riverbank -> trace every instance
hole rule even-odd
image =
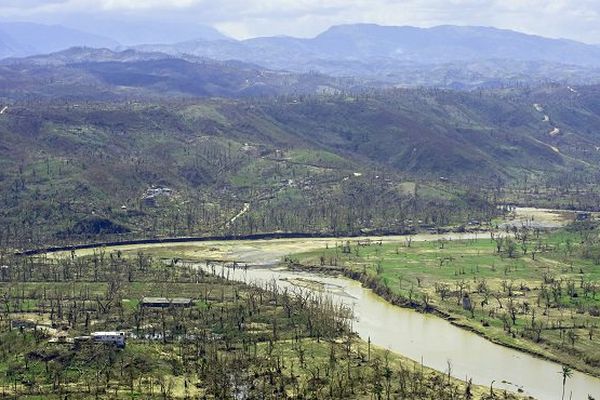
[[[577,259],[577,269],[572,262],[562,260],[562,243],[574,241],[558,235],[534,238],[542,249],[515,250],[513,255],[505,254],[505,246],[517,247],[517,238],[418,242],[411,243],[372,243],[346,242],[338,247],[292,255],[287,261],[291,268],[322,272],[335,272],[358,281],[365,287],[392,304],[438,315],[454,325],[471,331],[495,343],[565,365],[600,378],[600,355],[595,331],[600,322],[597,312],[600,299],[596,294],[599,282],[595,266],[590,260]]]
[[[183,259],[201,263],[209,259],[225,263],[260,267],[244,269],[243,282],[251,276],[269,282],[282,279],[297,279],[298,275],[278,269],[262,270],[260,266],[275,265],[285,258],[297,258],[298,254],[312,252],[317,269],[321,268],[318,256],[328,250],[335,253],[349,240],[353,248],[351,254],[357,254],[353,247],[358,247],[360,256],[366,255],[366,249],[386,249],[394,255],[410,253],[403,251],[411,241],[413,249],[421,245],[430,247],[423,253],[431,256],[422,261],[411,257],[401,261],[409,269],[401,271],[387,270],[388,287],[398,283],[398,276],[403,275],[401,282],[402,294],[406,295],[410,281],[417,288],[419,277],[426,287],[437,281],[409,271],[432,271],[446,279],[472,281],[475,276],[486,278],[492,291],[499,291],[503,280],[514,283],[513,291],[519,292],[521,280],[535,278],[531,271],[541,272],[547,260],[537,251],[535,268],[526,268],[522,257],[500,257],[501,262],[495,263],[498,257],[488,248],[490,259],[484,262],[472,263],[460,259],[461,255],[482,256],[474,243],[483,238],[493,250],[490,232],[485,233],[436,235],[427,234],[404,236],[358,238],[321,238],[203,242],[146,244],[128,245],[102,249],[76,250],[77,256],[95,253],[118,252],[124,256],[142,254],[150,255],[166,260]],[[429,290],[430,305],[435,307],[444,319],[424,316],[435,327],[406,331],[406,319],[415,319],[409,314],[417,314],[390,305],[389,310],[382,304],[376,306],[379,311],[375,314],[371,308],[360,319],[356,328],[362,338],[372,337],[375,343],[416,360],[429,353],[431,347],[444,343],[453,347],[457,344],[474,343],[464,350],[452,349],[452,358],[459,365],[458,376],[477,376],[476,382],[485,384],[505,373],[509,374],[509,381],[519,382],[541,398],[548,398],[548,382],[555,380],[561,365],[546,365],[550,357],[540,357],[537,363],[508,348],[518,348],[502,342],[503,347],[491,345],[496,339],[484,340],[482,335],[465,334],[476,331],[465,322],[467,311],[458,312],[456,317],[442,313],[444,309],[435,304],[437,293]],[[581,396],[585,396],[585,391],[596,398],[600,397],[600,383],[587,375],[576,373],[568,383]],[[344,281],[325,279],[320,273],[301,277],[303,286],[307,287],[306,280],[331,281],[335,286],[319,283],[313,289],[337,295],[340,286],[348,285]],[[352,295],[344,294],[339,299],[363,306],[362,301],[376,295],[369,291],[352,289]],[[447,358],[436,353],[425,358],[426,364],[440,371],[444,371]],[[568,279],[571,272],[560,270],[569,267],[560,261],[551,260],[552,272],[557,272],[557,276]],[[451,264],[444,254],[452,244],[461,245]],[[369,258],[368,272],[374,273],[380,255]],[[524,327],[524,314],[517,313],[517,336]],[[493,365],[506,366],[505,370],[484,371]],[[429,328],[436,332],[444,332],[442,337],[429,337]],[[485,354],[486,360],[473,359],[473,350],[477,354]],[[391,337],[407,338],[411,342],[399,343]],[[51,258],[71,255],[65,252],[52,254]],[[413,341],[422,341],[428,336],[427,342],[415,347]],[[548,336],[558,336],[558,330],[548,330]],[[413,301],[418,305],[421,300],[414,292]],[[380,332],[389,332],[392,337],[381,336]],[[439,270],[439,263],[443,258],[445,266]],[[514,238],[503,230],[501,236]],[[540,293],[533,288],[525,293]],[[374,315],[380,315],[379,320],[373,320]],[[578,339],[577,345],[587,344]],[[446,352],[450,347],[437,350]],[[592,354],[596,350],[592,349],[586,353]],[[516,364],[514,358],[523,360]],[[480,296],[475,292],[474,301]],[[445,327],[456,327],[451,331]],[[468,336],[475,336],[478,340],[474,340]],[[520,294],[514,299],[521,300]],[[461,335],[454,331],[466,332]],[[496,302],[492,295],[490,301]],[[550,393],[558,392],[553,388]],[[398,320],[395,314],[401,314]]]
[[[363,400],[375,398],[450,398],[459,400],[504,398],[515,400],[525,398],[495,386],[491,389],[441,371],[437,371],[358,337],[350,327],[354,319],[350,309],[324,295],[298,296],[284,289],[288,282],[277,283],[267,279],[252,285],[222,273],[204,273],[194,264],[179,261],[167,264],[163,260],[143,254],[112,251],[102,255],[67,256],[58,263],[52,258],[36,257],[27,265],[28,279],[22,280],[20,274],[4,274],[0,286],[6,308],[0,323],[0,341],[11,351],[0,353],[0,382],[6,394],[16,398],[103,398],[110,394],[111,398],[180,399],[193,398],[301,398],[330,399],[345,398]],[[119,335],[126,343],[124,348],[116,348],[109,342],[96,342],[91,331],[104,331],[102,336]],[[190,299],[184,307],[156,297],[148,304],[143,299],[148,296],[174,296]],[[53,268],[57,275],[46,274]]]
[[[562,366],[494,343],[470,331],[454,326],[444,319],[407,308],[394,306],[363,286],[357,281],[338,275],[289,270],[283,266],[263,266],[235,267],[230,263],[195,263],[197,267],[235,281],[260,283],[278,282],[283,288],[295,292],[308,289],[329,297],[353,309],[356,317],[352,329],[363,339],[422,363],[438,371],[452,370],[452,376],[459,378],[472,377],[474,382],[485,386],[495,381],[495,388],[501,387],[513,391],[522,390],[525,394],[541,399],[555,398],[556,393],[560,393],[560,382],[555,381]],[[567,381],[567,393],[573,391],[574,398],[585,398],[588,394],[597,399],[600,392],[600,380],[579,372],[573,372],[573,377]]]
[[[407,299],[395,293],[389,288],[366,274],[345,268],[331,268],[312,265],[304,265],[295,263],[287,266],[292,270],[323,274],[330,274],[333,276],[340,274],[347,278],[360,282],[362,286],[370,290],[379,297],[392,305],[413,310],[425,314],[430,314],[443,319],[456,327],[470,331],[496,344],[522,352],[550,361],[565,365],[595,377],[600,378],[600,373],[597,369],[582,365],[580,358],[562,357],[557,357],[549,353],[540,351],[525,344],[521,345],[505,338],[497,335],[497,333],[482,329],[470,321],[460,314],[455,314],[437,306]]]

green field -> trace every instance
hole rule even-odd
[[[0,389],[3,397],[25,399],[235,399],[242,394],[248,398],[279,399],[353,399],[416,398],[489,399],[489,389],[454,379],[361,341],[350,329],[351,311],[317,295],[291,295],[271,283],[261,287],[248,286],[205,274],[194,265],[133,250],[108,252],[102,249],[79,256],[70,254],[54,257],[2,257],[7,266],[0,277]],[[124,331],[128,336],[124,350],[78,337],[98,331]],[[189,309],[170,306],[163,308],[143,307],[141,300],[144,296],[189,297],[194,303]],[[495,394],[511,399],[518,397],[498,390]],[[191,250],[183,246],[178,254],[184,255]]]
[[[304,267],[322,270],[342,271],[347,275],[359,280],[390,301],[429,312],[439,312],[455,324],[476,331],[496,342],[546,357],[596,375],[600,375],[600,337],[596,334],[600,321],[600,275],[597,228],[575,224],[556,233],[541,233],[531,230],[516,230],[510,234],[499,232],[494,236],[476,240],[436,240],[425,242],[405,240],[389,243],[348,241],[329,248],[291,256],[291,261]]]

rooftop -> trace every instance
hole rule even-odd
[[[98,332],[93,332],[92,331],[91,336],[124,336],[124,332],[120,331],[106,331],[104,332],[100,331]]]
[[[192,299],[188,298],[176,298],[156,297],[145,297],[142,299],[142,303],[158,303],[179,304],[188,304],[192,302]]]

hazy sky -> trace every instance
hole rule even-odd
[[[430,26],[446,24],[497,26],[552,37],[562,37],[600,44],[600,0],[0,0],[0,14],[7,20],[25,20],[50,23],[59,23],[68,20],[84,21],[86,16],[94,17],[103,16],[111,18],[128,19],[163,18],[183,23],[197,23],[210,25],[233,37],[240,38],[273,35],[313,36],[332,25],[344,23],[369,22],[390,25]]]

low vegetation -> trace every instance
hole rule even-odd
[[[477,387],[468,382],[461,382],[360,341],[349,329],[350,310],[307,292],[290,292],[277,287],[275,282],[264,287],[253,287],[229,281],[224,277],[208,275],[192,263],[154,258],[141,252],[130,254],[97,250],[91,255],[50,258],[3,256],[0,280],[0,386],[4,397],[28,399],[98,398],[189,399],[317,399],[340,398],[372,399],[407,398],[431,399],[514,398],[512,394]],[[145,296],[176,297],[186,296],[194,301],[190,307],[167,306],[163,308],[148,307],[141,299]],[[123,331],[127,337],[125,349],[81,337],[97,331]]]
[[[159,105],[151,103],[21,103],[13,105],[0,118],[0,200],[1,244],[21,248],[43,247],[52,244],[138,238],[177,236],[244,235],[278,231],[320,234],[357,234],[364,231],[403,232],[415,228],[419,220],[426,225],[459,224],[471,218],[486,220],[498,214],[488,198],[458,185],[436,180],[417,180],[402,176],[398,170],[383,168],[359,155],[346,151],[346,145],[336,148],[313,136],[312,128],[297,122],[276,121],[272,115],[288,112],[284,108],[273,110],[271,101],[200,100],[196,101],[172,100]],[[334,126],[338,121],[334,119],[323,125]],[[290,133],[292,125],[303,132]]]
[[[546,233],[526,228],[514,228],[483,234],[481,239],[446,241],[412,242],[409,235],[403,242],[383,243],[372,241],[346,241],[322,250],[288,257],[288,263],[297,267],[339,272],[360,281],[391,302],[444,316],[455,324],[477,332],[496,342],[549,358],[594,375],[600,375],[600,337],[597,333],[600,326],[600,246],[598,226],[593,222],[576,222],[565,229],[554,233]]]

